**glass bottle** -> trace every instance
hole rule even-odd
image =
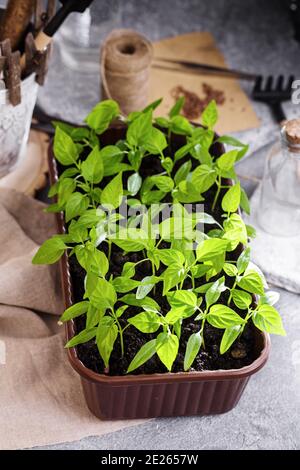
[[[121,21],[121,4],[120,0],[95,0],[87,10],[83,13],[72,13],[61,27],[57,35],[57,40],[60,46],[61,56],[65,65],[74,70],[90,73],[95,72],[99,73],[99,51],[101,43],[106,36],[114,29],[120,27]]]
[[[267,232],[273,235],[289,237],[300,234],[300,119],[293,119],[285,124],[282,128],[280,141],[273,146],[267,158],[262,186],[260,201],[260,207],[258,211],[258,220],[261,227]]]

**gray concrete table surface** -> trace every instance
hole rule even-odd
[[[231,412],[220,416],[157,419],[101,437],[89,437],[76,442],[43,447],[39,449],[142,449],[146,450],[157,449],[300,449],[300,309],[299,296],[281,290],[281,299],[278,307],[282,315],[287,332],[287,338],[273,336],[271,356],[265,368],[252,378],[239,405]],[[293,34],[285,0],[251,0],[244,2],[237,0],[213,0],[209,2],[194,0],[172,0],[162,1],[133,0],[122,3],[122,26],[137,29],[153,40],[186,32],[207,30],[212,32],[228,63],[232,67],[264,74],[293,74],[300,79],[300,45],[293,40]],[[39,103],[48,113],[80,122],[99,99],[99,80],[98,76],[71,71],[64,67],[61,61],[58,48],[56,47],[46,86],[40,92]],[[266,151],[266,145],[278,136],[278,127],[273,121],[269,110],[266,105],[253,103],[258,115],[262,121],[260,129],[247,131],[237,135],[250,144],[251,151],[259,149],[251,164],[251,155],[244,166],[240,167],[242,173],[261,179],[262,164],[258,164],[259,154],[262,161]],[[299,106],[286,103],[285,108],[288,117],[300,116]],[[252,192],[254,183],[245,179],[248,192]],[[249,86],[242,84],[246,91],[250,91]]]

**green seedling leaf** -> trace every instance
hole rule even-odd
[[[268,285],[267,281],[262,271],[256,264],[251,261],[250,261],[248,266],[245,272],[245,274],[248,274],[249,271],[253,271],[257,272],[257,273],[260,277],[262,281],[264,288],[267,289],[269,288]]]
[[[60,318],[60,322],[65,322],[77,317],[87,312],[89,306],[89,302],[85,301],[84,301],[76,303],[67,309],[66,309],[64,313]]]
[[[161,164],[164,169],[170,174],[173,168],[173,162],[170,157],[166,157],[161,160]]]
[[[246,228],[248,237],[254,239],[256,236],[256,231],[254,227],[248,224],[247,223]]]
[[[83,214],[87,209],[89,205],[89,201],[88,197],[78,192],[74,192],[70,197],[66,205],[65,214],[66,218],[66,222],[68,222],[75,217],[76,217]]]
[[[53,197],[58,193],[60,181],[58,181],[53,185],[51,186],[48,192],[48,197],[51,198]]]
[[[223,354],[229,349],[238,337],[240,334],[242,330],[242,326],[240,325],[235,325],[225,329],[224,334],[223,334],[220,346],[220,353]]]
[[[145,113],[143,113],[132,122],[130,123],[128,128],[126,137],[129,145],[133,148],[140,146],[148,142],[151,137],[152,129],[152,110],[150,110]]]
[[[165,129],[169,128],[170,123],[168,119],[163,117],[157,117],[156,119],[155,117],[155,122],[158,126],[162,128],[167,128]]]
[[[79,217],[79,218],[76,223],[77,229],[86,228],[91,228],[97,224],[100,220],[101,218],[101,214],[96,210],[98,209],[90,209],[86,211]]]
[[[114,321],[111,317],[103,317],[100,321],[97,329],[96,342],[99,352],[99,353],[103,360],[105,367],[109,367],[109,360],[116,340],[118,335],[118,329]]]
[[[108,271],[109,267],[109,263],[105,253],[95,248],[92,250],[84,250],[87,251],[87,258],[86,271],[90,271],[104,278],[106,275]]]
[[[125,293],[130,291],[134,289],[140,285],[140,281],[138,281],[131,279],[127,277],[124,277],[120,276],[122,277],[117,277],[113,279],[112,284],[117,292],[120,293]]]
[[[188,340],[184,359],[184,369],[185,371],[189,370],[193,363],[200,350],[200,349],[202,342],[202,338],[200,332],[191,335]]]
[[[206,283],[194,289],[194,292],[201,293],[206,293],[208,290],[213,284],[213,282],[208,282],[210,283]],[[208,269],[212,268],[210,267],[212,266],[208,266]]]
[[[143,147],[149,152],[154,155],[162,154],[163,150],[168,146],[167,141],[165,135],[159,130],[153,127],[152,127],[148,140],[144,143]]]
[[[213,159],[208,150],[209,146],[202,146],[201,144],[197,143],[193,148],[191,152],[192,156],[198,160],[199,160],[201,164],[205,164],[212,168],[213,164]]]
[[[54,140],[54,146],[53,148],[55,157],[61,164],[65,166],[72,165],[76,162],[79,156],[78,150],[76,145],[73,141],[71,137],[67,134],[58,126],[56,129]]]
[[[273,334],[281,335],[285,336],[286,334],[282,324],[282,320],[279,314],[275,308],[270,305],[264,304],[260,305],[253,315],[253,322],[257,328],[263,331]]]
[[[238,273],[238,270],[236,266],[232,264],[228,263],[225,263],[223,267],[223,269],[228,276],[232,277],[236,277]]]
[[[250,215],[251,210],[250,206],[250,202],[248,197],[247,194],[243,188],[241,188],[241,194],[240,205],[242,209],[246,214]]]
[[[120,307],[116,310],[115,314],[116,313],[117,318],[120,318],[126,310],[128,307],[128,305],[124,305]]]
[[[152,289],[156,283],[157,283],[159,278],[156,279],[154,276],[146,276],[148,277],[144,277],[138,284],[139,284],[137,289],[136,296],[137,299],[141,299],[145,298]]]
[[[38,265],[45,264],[53,264],[57,262],[61,257],[64,253],[64,252],[67,247],[63,241],[60,238],[54,237],[44,242],[35,255],[31,263]]]
[[[188,161],[183,164],[180,167],[176,172],[174,180],[176,185],[178,186],[180,182],[186,180],[187,177],[191,169],[192,165],[191,161]]]
[[[65,178],[72,178],[74,176],[78,175],[80,172],[78,168],[76,167],[72,167],[65,169],[60,176],[59,179],[61,181]]]
[[[133,371],[142,365],[150,359],[151,359],[156,352],[156,339],[153,339],[142,346],[131,362],[128,368],[127,372],[129,373]]]
[[[232,299],[234,303],[239,309],[243,310],[247,310],[253,301],[251,294],[248,293],[244,291],[237,289],[233,289],[232,292]]]
[[[102,134],[108,127],[112,120],[116,118],[120,113],[119,106],[115,101],[111,100],[104,100],[96,105],[92,111],[85,120],[90,128],[94,130],[98,134]]]
[[[197,278],[202,277],[211,269],[211,265],[199,264],[195,266],[194,265],[191,269],[191,272],[194,278]]]
[[[131,168],[129,165],[122,163],[123,157],[123,153],[118,146],[110,145],[109,146],[103,147],[100,151],[101,158],[103,163],[103,172],[104,170],[103,176],[111,176],[122,171],[126,171],[126,169],[130,170]]]
[[[189,181],[181,181],[178,186],[178,190],[173,191],[173,197],[177,202],[186,203],[200,202],[204,200],[201,196],[199,191],[197,187]]]
[[[106,207],[110,209],[110,208],[117,209],[120,205],[122,201],[123,193],[122,174],[121,172],[111,180],[106,186],[103,190],[101,196],[101,204]]]
[[[150,110],[154,111],[161,103],[163,99],[164,98],[160,98],[156,100],[151,103],[144,108],[142,112],[145,114],[146,113]]]
[[[222,200],[222,209],[227,213],[232,213],[236,212],[240,204],[241,194],[241,190],[240,183],[237,183],[228,190],[224,196]]]
[[[240,151],[239,149],[238,155],[236,161],[237,162],[241,160],[247,153],[249,149],[249,145],[245,145]]]
[[[232,150],[228,152],[219,157],[217,161],[217,166],[222,170],[227,171],[231,170],[234,166],[238,152],[237,150]]]
[[[122,277],[131,278],[135,276],[135,263],[131,262],[126,262],[123,266],[122,273]]]
[[[81,141],[84,139],[88,139],[89,137],[89,129],[82,127],[75,127],[70,125],[63,122],[55,120],[51,122],[55,129],[58,127],[71,137],[74,141]]]
[[[170,118],[174,118],[175,116],[179,115],[184,105],[185,98],[183,97],[185,96],[181,96],[176,102],[169,112],[169,116]]]
[[[253,293],[264,296],[264,289],[263,282],[260,276],[257,272],[253,270],[249,270],[238,282],[238,286],[243,289],[251,293]]]
[[[185,135],[189,136],[192,134],[192,130],[193,130],[192,126],[188,120],[182,116],[176,115],[178,116],[174,116],[171,120],[170,126],[172,133],[174,133],[180,135]]]
[[[201,131],[201,133],[199,136],[199,142],[203,150],[205,150],[209,151],[210,148],[213,142],[214,138],[215,135],[213,130],[207,129],[205,129],[203,133],[201,129],[195,129],[194,132],[193,138],[194,138],[196,133]]]
[[[164,265],[168,266],[172,264],[173,263],[179,264],[179,265],[184,263],[185,258],[183,254],[178,250],[172,249],[162,249],[157,251],[160,260]]]
[[[64,179],[60,181],[58,189],[58,197],[59,205],[64,206],[68,201],[74,191],[75,191],[76,187],[76,181],[72,178],[64,178]]]
[[[96,287],[98,279],[98,277],[95,273],[89,272],[87,272],[85,279],[85,284],[84,282],[85,290],[84,299],[90,297],[94,291]]]
[[[87,329],[81,331],[78,335],[74,336],[71,340],[69,340],[65,346],[65,348],[69,348],[79,345],[77,344],[82,344],[87,342],[94,338],[96,336],[97,328],[93,327],[95,328]]]
[[[217,141],[218,142],[229,145],[234,147],[243,148],[248,146],[241,142],[237,139],[231,136],[227,136],[225,135],[218,138]]]
[[[128,294],[119,299],[119,300],[129,305],[133,306],[137,306],[142,308],[147,311],[158,312],[160,311],[160,307],[158,303],[153,299],[149,297],[146,297],[142,299],[137,299],[135,295],[136,294]]]
[[[192,178],[191,180],[193,185],[198,189],[201,194],[205,192],[214,184],[216,180],[217,174],[216,170],[206,164],[202,164],[195,169],[192,174]]]
[[[161,325],[161,320],[159,316],[154,312],[150,311],[145,311],[133,317],[128,319],[128,323],[134,326],[140,331],[143,333],[153,333],[157,331]]]
[[[173,190],[174,184],[173,179],[167,176],[151,176],[149,180],[152,184],[157,186],[160,190],[164,192],[169,192]]]
[[[195,310],[198,304],[197,300],[197,296],[191,291],[183,290],[177,290],[173,292],[171,292],[167,295],[168,301],[172,308],[192,307],[193,310]]]
[[[182,147],[179,148],[175,153],[174,158],[175,162],[176,162],[182,158],[190,153],[194,147],[194,143],[192,142],[187,144]]]
[[[237,266],[238,274],[243,274],[246,270],[249,264],[250,260],[250,249],[249,247],[243,251],[239,257],[237,261]]]
[[[81,169],[82,174],[85,180],[95,184],[98,184],[102,180],[104,173],[104,169],[102,157],[101,152],[98,147],[95,147],[88,156],[85,161],[82,162]]]
[[[217,221],[214,218],[214,217],[209,214],[202,212],[204,213],[194,213],[192,214],[195,224],[199,224],[216,225],[214,224],[219,225]]]
[[[117,300],[116,292],[112,284],[104,279],[99,278],[96,279],[94,287],[90,295],[90,300],[93,305],[101,309],[104,308],[113,308],[113,307]]]
[[[90,329],[94,327],[99,323],[100,319],[104,316],[105,312],[105,310],[98,309],[93,306],[89,303],[88,309],[86,313],[86,329]]]
[[[172,218],[165,219],[160,223],[159,228],[160,237],[165,240],[179,239],[180,240],[186,238],[192,239],[193,235],[193,226],[191,218],[175,217],[170,217]]]
[[[226,240],[214,238],[215,239],[209,239],[205,240],[198,245],[196,252],[197,256],[197,260],[204,261],[210,260],[221,254],[225,253],[228,245],[228,241]]]
[[[175,263],[171,265],[164,271],[163,276],[163,295],[166,295],[169,291],[172,288],[178,284],[184,279],[185,273],[183,266]]]
[[[280,298],[280,294],[277,292],[273,291],[269,291],[264,294],[264,295],[260,297],[260,304],[267,304],[272,306],[276,304],[279,300]]]
[[[135,196],[139,191],[141,187],[142,183],[142,179],[141,176],[137,173],[135,173],[129,177],[127,182],[128,192],[129,192],[131,196]]]
[[[202,124],[208,128],[209,129],[213,129],[218,119],[218,113],[216,104],[215,100],[212,100],[205,109],[202,113],[201,120]]]
[[[190,313],[188,307],[186,309],[183,307],[179,308],[173,308],[169,311],[165,317],[165,321],[170,325],[173,325],[177,323],[178,321],[184,319],[182,318],[187,318],[193,314],[194,313],[194,309],[192,309],[192,313]]]
[[[228,251],[232,251],[241,243],[246,246],[247,242],[247,234],[246,227],[243,221],[239,215],[234,212],[224,223],[224,228],[225,232],[223,235],[224,239],[228,240],[229,244],[227,250]]]
[[[179,343],[178,337],[176,335],[163,332],[158,335],[156,342],[156,351],[161,361],[166,367],[170,371],[178,353]]]
[[[213,277],[220,273],[223,269],[223,267],[225,263],[225,252],[221,254],[212,259],[212,260],[207,263],[210,264],[211,264],[211,270],[207,272],[206,277],[207,281],[212,277]]]
[[[212,306],[206,318],[209,323],[213,326],[217,328],[221,328],[221,329],[230,327],[234,325],[240,325],[244,323],[244,321],[235,311],[230,308],[226,306],[221,304],[217,304]]]
[[[207,309],[212,305],[216,303],[222,293],[223,292],[227,289],[225,285],[225,280],[224,276],[213,283],[206,292],[205,296],[206,306]]]
[[[127,252],[140,251],[147,247],[147,233],[139,229],[131,228],[127,228],[118,232],[118,238],[114,239],[113,238],[113,242],[122,249]]]

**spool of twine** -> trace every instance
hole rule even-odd
[[[112,31],[102,46],[101,59],[102,99],[113,99],[118,102],[121,110],[124,115],[128,115],[131,111],[137,111],[142,109],[148,104],[150,68],[153,54],[152,45],[150,41],[140,34],[132,30],[122,29]]]

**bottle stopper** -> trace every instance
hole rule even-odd
[[[291,144],[300,144],[300,119],[298,118],[299,119],[294,119],[287,121],[287,122],[284,127],[285,127],[285,133],[287,141]]]

